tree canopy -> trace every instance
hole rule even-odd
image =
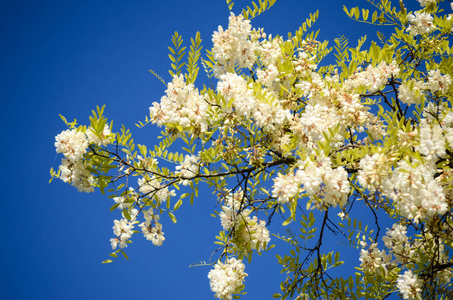
[[[290,252],[279,252],[277,259],[287,277],[273,297],[284,299],[384,299],[397,295],[405,299],[453,299],[452,279],[453,215],[452,171],[453,165],[453,62],[451,42],[453,15],[443,11],[438,0],[418,0],[420,7],[416,12],[408,11],[403,1],[368,0],[370,8],[344,7],[344,14],[358,22],[392,28],[389,36],[377,31],[377,39],[369,41],[365,35],[351,47],[348,38],[343,36],[331,42],[318,40],[319,31],[310,30],[318,17],[318,12],[311,14],[300,27],[286,37],[267,35],[263,29],[252,27],[252,19],[272,7],[276,0],[260,0],[236,12],[233,0],[226,0],[230,12],[228,28],[219,27],[212,35],[212,46],[202,42],[199,32],[186,45],[180,34],[175,31],[169,51],[171,82],[167,82],[154,71],[150,70],[167,88],[159,102],[154,102],[144,120],[136,122],[138,127],[157,125],[163,129],[155,146],[135,143],[130,130],[123,126],[116,132],[100,106],[93,113],[87,126],[61,117],[68,128],[56,136],[55,149],[64,156],[58,170],[51,169],[51,178],[58,178],[84,192],[99,192],[113,200],[111,209],[120,215],[114,220],[111,259],[103,261],[109,263],[120,255],[126,256],[127,247],[137,235],[142,235],[156,246],[162,245],[166,238],[160,218],[168,218],[175,222],[182,202],[194,202],[200,187],[208,187],[218,199],[213,204],[213,215],[223,228],[213,240],[219,247],[206,264],[212,266],[208,276],[212,290],[218,299],[233,299],[244,293],[247,275],[244,262],[253,263],[253,257],[275,247],[271,240],[279,239],[290,245]],[[355,273],[345,274],[340,251],[326,251],[322,242],[340,237],[346,239],[349,245],[360,250]],[[290,227],[284,235],[270,232],[268,226],[278,214],[284,217],[282,225]],[[364,220],[361,216],[365,211],[372,218]],[[382,227],[391,220],[392,228]]]

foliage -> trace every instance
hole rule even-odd
[[[260,0],[237,16],[231,12],[228,29],[219,28],[213,35],[213,48],[201,59],[202,42],[199,32],[191,41],[188,53],[181,35],[174,33],[170,53],[172,81],[167,83],[151,70],[167,87],[166,94],[150,108],[150,114],[144,121],[164,127],[158,143],[153,148],[134,143],[130,130],[123,127],[117,133],[104,115],[104,107],[94,110],[88,127],[64,120],[69,129],[57,135],[55,145],[64,158],[57,172],[51,169],[51,178],[59,178],[85,192],[92,192],[96,187],[115,202],[111,210],[121,210],[122,218],[114,221],[113,259],[120,253],[127,259],[125,251],[138,226],[145,237],[159,247],[165,240],[160,217],[167,217],[176,223],[178,210],[184,202],[193,203],[201,186],[207,186],[216,194],[221,210],[212,214],[220,219],[223,229],[216,238],[219,249],[209,277],[214,295],[223,300],[243,293],[246,274],[242,262],[273,247],[267,226],[276,214],[286,218],[282,225],[298,226],[299,234],[288,228],[286,236],[273,235],[289,244],[292,250],[276,257],[287,277],[273,298],[320,299],[384,299],[396,293],[406,299],[453,299],[452,279],[453,215],[452,171],[453,165],[453,63],[451,41],[453,17],[440,9],[437,0],[418,0],[422,6],[419,11],[409,12],[401,0],[396,7],[388,0],[370,0],[371,10],[357,7],[343,8],[347,16],[359,22],[394,28],[388,39],[378,31],[378,40],[369,42],[363,36],[353,48],[345,36],[335,39],[333,49],[317,39],[318,33],[309,29],[319,16],[315,12],[288,38],[267,36],[262,29],[253,29],[249,20],[270,8],[276,1]],[[344,263],[339,252],[323,248],[323,240],[339,237],[360,252],[356,274],[343,276]],[[215,77],[218,85],[199,89],[195,87],[200,61],[209,78]],[[394,225],[384,233],[382,224],[390,220]],[[331,52],[335,58],[335,63],[324,63]],[[368,223],[360,216],[366,211],[372,218]],[[227,0],[228,9],[232,11],[234,2]]]

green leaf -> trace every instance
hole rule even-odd
[[[170,212],[168,212],[168,214],[173,223],[177,223],[177,220],[174,214]]]
[[[180,207],[183,202],[180,198],[174,206],[173,209],[175,211]]]
[[[103,264],[108,263],[112,263],[112,260],[106,260],[102,261]]]

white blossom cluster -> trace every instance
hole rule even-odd
[[[145,221],[140,224],[139,225],[146,239],[151,241],[156,246],[161,246],[165,239],[164,234],[162,230],[162,225],[159,221],[161,216],[154,214],[153,209],[149,209],[149,210],[144,212]]]
[[[324,103],[317,103],[313,104],[310,102],[305,107],[304,111],[298,119],[294,118],[291,124],[291,129],[295,137],[301,141],[303,145],[314,148],[317,142],[323,142],[325,139],[323,132],[327,132],[341,122],[342,118],[336,109],[328,106]],[[338,132],[332,139],[333,145],[343,140],[342,132]]]
[[[334,206],[335,208],[338,204],[341,209],[346,204],[350,189],[347,171],[342,167],[332,168],[332,164],[330,158],[321,155],[314,161],[310,161],[307,165],[296,172],[296,177],[298,177],[305,190],[306,194],[312,198],[315,197],[323,202],[321,203]]]
[[[108,125],[105,125],[103,130],[101,134],[96,134],[96,131],[91,127],[88,128],[86,133],[88,140],[89,143],[93,143],[99,146],[106,146],[112,142],[112,134]]]
[[[169,190],[168,187],[163,187],[155,176],[154,176],[149,179],[143,178],[139,178],[138,181],[139,191],[144,195],[151,198],[152,196],[156,200],[157,204],[161,204],[161,203],[166,201],[168,196],[176,196],[176,194],[175,190]]]
[[[372,243],[368,249],[361,249],[359,261],[361,262],[360,266],[363,270],[364,274],[373,276],[376,275],[379,270],[382,269],[386,272],[391,263],[392,257],[391,255],[387,254],[382,250],[377,249],[377,243]]]
[[[398,97],[400,101],[409,105],[412,104],[417,104],[415,105],[421,104],[425,97],[423,90],[427,88],[427,84],[422,81],[411,79],[401,84],[398,88]]]
[[[387,229],[386,235],[382,238],[384,245],[388,248],[390,253],[392,253],[398,263],[405,264],[410,261],[413,256],[415,251],[409,242],[408,243],[407,231],[406,227],[400,224],[395,223],[391,229]]]
[[[426,119],[420,119],[420,144],[417,150],[426,157],[427,161],[434,161],[440,157],[444,157],[446,154],[446,141],[443,135],[443,129],[440,125],[436,124],[429,124]]]
[[[185,131],[190,127],[195,128],[191,131],[197,134],[205,132],[207,127],[207,116],[208,104],[202,95],[198,91],[192,83],[188,84],[187,85],[182,74],[178,76],[174,76],[172,82],[168,83],[167,91],[165,91],[166,95],[161,98],[160,103],[156,102],[153,102],[153,106],[150,107],[150,115],[153,122],[160,126],[168,124],[173,124],[182,126]]]
[[[220,217],[222,227],[227,231],[231,232],[234,236],[233,241],[240,251],[247,253],[248,249],[262,251],[270,241],[270,234],[263,220],[259,220],[256,216],[250,217],[252,211],[249,209],[242,209],[243,203],[243,191],[237,191],[239,192],[230,193],[226,196],[225,203],[222,207],[222,210],[219,215]]]
[[[433,25],[433,17],[429,14],[425,12],[421,11],[417,11],[413,14],[408,14],[408,19],[410,23],[406,30],[407,31],[413,36],[427,34],[431,32],[437,28]]]
[[[60,173],[60,179],[66,183],[70,183],[80,191],[87,192],[93,192],[95,188],[91,185],[95,182],[93,176],[86,166],[83,161],[83,156],[86,152],[88,145],[88,141],[85,134],[74,129],[70,130],[68,129],[57,135],[55,145],[57,153],[62,153],[65,157],[59,167]]]
[[[213,292],[215,292],[215,297],[219,299],[231,300],[233,298],[233,294],[236,294],[241,292],[244,286],[243,284],[246,276],[248,276],[248,274],[244,272],[245,266],[242,262],[242,260],[238,260],[234,258],[228,258],[225,263],[218,261],[215,265],[213,269],[209,272],[208,277],[210,281],[210,287]]]
[[[224,30],[220,25],[217,31],[214,32],[212,37],[213,47],[212,52],[217,65],[214,68],[214,75],[217,79],[221,75],[233,70],[235,66],[242,68],[251,68],[256,60],[255,50],[257,49],[259,44],[258,39],[261,35],[252,33],[252,28],[250,24],[250,20],[246,20],[242,15],[236,16],[232,13],[230,14],[228,29]]]
[[[423,7],[427,6],[427,5],[436,3],[440,0],[417,0],[420,4]]]
[[[422,164],[412,163],[402,160],[398,164],[393,173],[383,181],[383,193],[393,200],[401,215],[409,219],[413,219],[416,223],[421,219],[432,219],[434,216],[446,214],[448,207],[444,191],[442,187],[434,178],[435,169],[430,166]]]
[[[182,182],[184,186],[186,186],[190,183],[189,179],[193,178],[198,174],[199,170],[199,159],[197,156],[193,155],[186,155],[184,159],[184,160],[180,166],[176,166],[176,175],[180,176],[183,180]]]
[[[111,245],[113,250],[117,249],[118,244],[121,249],[127,247],[127,240],[131,238],[133,231],[134,223],[125,219],[120,219],[122,220],[114,220],[114,224],[113,228],[114,234],[118,237],[110,239]]]
[[[350,186],[348,179],[348,174],[342,166],[332,170],[330,158],[321,155],[314,161],[309,161],[308,163],[300,162],[299,164],[301,168],[297,171],[295,175],[291,174],[283,175],[279,173],[277,178],[274,179],[272,195],[277,198],[277,201],[281,204],[289,202],[294,196],[303,191],[311,198],[321,200],[320,204],[343,207],[347,202]],[[299,187],[303,184],[303,190]]]
[[[222,107],[225,113],[233,111],[233,107],[237,115],[243,118],[250,118],[254,120],[256,124],[268,132],[273,130],[277,127],[287,122],[292,118],[290,110],[283,109],[278,101],[271,92],[267,91],[264,89],[260,90],[266,100],[265,102],[257,98],[254,94],[253,84],[251,84],[249,89],[246,81],[239,75],[232,73],[228,73],[221,76],[217,86],[217,90],[225,99],[225,103]],[[232,106],[227,106],[226,103],[232,103]]]
[[[388,64],[384,61],[375,67],[369,65],[364,71],[360,71],[359,67],[358,72],[353,75],[344,82],[344,86],[348,87],[353,89],[361,86],[365,87],[368,91],[372,93],[377,91],[381,89],[387,82],[389,78],[393,77],[397,77],[400,71],[397,65],[396,61],[394,61],[390,64]]]
[[[440,92],[441,94],[445,94],[449,88],[452,82],[451,76],[448,74],[442,75],[439,70],[430,70],[428,73],[428,86],[429,90],[433,93]]]
[[[423,284],[423,280],[419,279],[417,275],[410,270],[407,270],[403,275],[399,274],[397,281],[397,287],[404,299],[409,300],[421,300],[421,289]]]
[[[388,161],[385,155],[380,153],[375,153],[372,155],[367,155],[362,158],[359,164],[360,169],[358,171],[358,179],[360,184],[363,188],[367,189],[372,192],[375,192],[377,188],[379,188],[383,179],[387,175],[389,171],[386,162]]]

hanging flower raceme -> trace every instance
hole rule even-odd
[[[244,272],[245,266],[242,262],[242,260],[238,260],[234,258],[228,258],[224,264],[220,260],[215,264],[214,269],[209,272],[208,277],[210,281],[210,286],[212,291],[215,292],[215,298],[229,300],[233,299],[233,294],[238,294],[243,290],[244,286],[244,282],[245,278],[248,274]]]

